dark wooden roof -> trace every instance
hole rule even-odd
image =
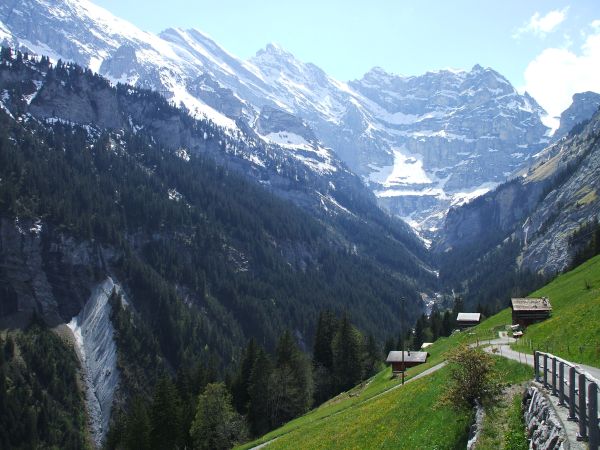
[[[548,298],[544,297],[540,298],[511,298],[511,304],[513,311],[551,311],[552,307],[550,303]]]
[[[404,351],[404,362],[413,362],[424,363],[428,355],[428,352],[408,351]],[[398,362],[402,362],[402,351],[390,351],[386,360],[386,363]]]

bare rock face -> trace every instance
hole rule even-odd
[[[576,250],[570,243],[571,236],[583,225],[600,218],[600,205],[598,188],[600,177],[600,113],[596,113],[585,127],[577,134],[559,141],[542,152],[536,163],[518,177],[500,186],[495,190],[462,207],[451,209],[446,219],[442,238],[434,247],[441,252],[473,246],[490,251],[506,239],[514,239],[520,242],[520,254],[517,260],[521,268],[548,275],[559,273],[568,267]]]
[[[82,311],[68,323],[68,327],[72,330],[78,355],[80,359],[86,391],[86,402],[90,430],[95,444],[99,448],[109,428],[110,415],[115,392],[119,383],[119,372],[117,366],[117,350],[114,338],[114,328],[110,319],[111,307],[109,300],[112,293],[120,291],[120,287],[113,282],[112,278],[109,277],[102,282],[95,286]]]
[[[553,135],[553,140],[557,140],[567,135],[573,128],[576,125],[590,119],[598,110],[600,106],[600,94],[590,91],[579,93],[573,95],[572,105],[561,114],[559,127]]]
[[[256,131],[262,135],[267,135],[271,133],[276,133],[284,131],[290,132],[302,137],[307,141],[316,144],[317,139],[314,133],[306,122],[291,114],[276,108],[264,106],[261,111],[256,124]]]
[[[94,271],[102,267],[103,259],[111,257],[109,252],[86,242],[79,242],[54,231],[41,220],[17,220],[0,219],[0,282],[2,294],[0,304],[0,327],[22,327],[27,325],[33,314],[40,316],[48,325],[53,326],[70,321],[71,317],[79,312],[89,294],[89,287],[93,284]]]

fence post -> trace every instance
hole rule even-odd
[[[579,419],[579,431],[577,435],[577,440],[582,441],[587,440],[587,435],[586,402],[586,377],[583,373],[579,375],[578,383],[579,395],[579,403],[578,407]]]
[[[588,387],[588,400],[589,436],[589,450],[598,450],[599,442],[598,413],[598,386],[594,383],[590,383]]]
[[[552,359],[552,395],[555,396],[557,395],[557,367],[557,361],[555,355]]]
[[[561,361],[559,365],[559,403],[557,403],[561,406],[565,404],[564,399],[564,363]]]
[[[543,384],[544,388],[548,388],[548,382],[547,378],[548,372],[547,374],[548,364],[548,354],[546,353],[544,353],[544,365],[543,380]]]
[[[539,368],[539,353],[538,351],[534,351],[534,371],[535,381],[539,382],[540,381]]]
[[[577,418],[575,410],[575,393],[576,371],[572,365],[569,369],[569,412],[568,421],[577,421]]]

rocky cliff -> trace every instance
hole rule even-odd
[[[74,336],[76,348],[80,359],[86,391],[86,401],[89,425],[94,443],[100,448],[109,427],[114,396],[119,382],[119,372],[117,368],[117,349],[114,338],[114,328],[110,320],[111,310],[109,299],[112,294],[119,291],[120,287],[113,282],[112,278],[109,277],[94,287],[82,311],[67,324]]]
[[[590,119],[598,110],[600,106],[600,94],[590,91],[578,93],[573,96],[572,104],[561,114],[559,127],[554,134],[552,138],[553,140],[557,140],[567,135],[573,128],[575,126]]]
[[[518,177],[465,206],[451,210],[446,220],[442,239],[437,244],[436,249],[441,252],[450,252],[474,246],[478,248],[478,255],[485,254],[508,238],[517,240],[521,243],[518,261],[521,268],[550,275],[564,270],[570,263],[576,250],[569,240],[580,227],[600,217],[600,207],[597,190],[600,180],[600,114],[596,113],[580,132],[547,148],[538,157],[538,161]]]

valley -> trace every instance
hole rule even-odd
[[[399,75],[378,66],[345,83],[273,42],[247,58],[238,58],[201,30],[179,26],[150,33],[87,0],[7,0],[0,3],[0,441],[1,448],[249,448],[266,443],[273,448],[377,448],[464,448],[473,413],[437,405],[454,376],[446,363],[459,346],[494,340],[510,323],[510,297],[549,295],[555,308],[550,320],[531,326],[514,349],[527,353],[540,348],[575,362],[598,367],[597,285],[600,230],[600,94],[588,90],[574,93],[569,107],[553,118],[532,95],[490,66],[471,63],[468,69],[429,69],[416,75]],[[531,370],[516,362],[493,357],[497,371],[512,388],[499,415],[503,429],[521,430],[513,393],[531,378]],[[417,351],[427,342],[428,362],[408,370],[406,388],[382,364],[389,351],[404,348]],[[458,312],[479,312],[486,320],[468,332],[456,332]],[[551,337],[557,328],[567,331],[565,340]],[[482,441],[498,443],[491,428]]]

